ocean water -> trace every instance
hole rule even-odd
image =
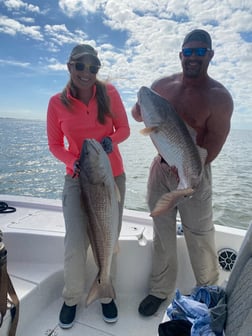
[[[48,149],[45,125],[45,121],[36,121],[1,118],[0,123],[0,194],[24,195],[54,199],[61,199],[61,195],[65,172],[65,165],[52,156]],[[252,159],[252,130],[232,130],[218,158],[212,163],[213,185],[213,210],[215,224],[246,228],[252,220],[252,179],[251,175]],[[143,124],[133,124],[131,128],[131,137],[119,146],[123,157],[127,180],[125,207],[132,210],[148,211],[146,200],[146,191],[149,168],[156,151],[149,137],[142,136],[139,131],[143,128]]]

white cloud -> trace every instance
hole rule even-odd
[[[26,26],[18,21],[13,19],[11,19],[5,16],[0,16],[0,33],[4,33],[10,35],[14,35],[19,34],[24,35],[36,40],[43,40],[43,36],[40,32],[40,27],[38,26]]]
[[[83,41],[83,40],[87,38],[87,36],[84,32],[80,30],[76,30],[72,32],[69,31],[65,25],[66,24],[63,24],[59,25],[46,25],[44,29],[46,34],[51,41],[56,44],[61,46],[67,43],[79,43]]]
[[[31,4],[29,4],[20,0],[5,0],[4,3],[4,4],[9,11],[18,10],[16,11],[21,11],[23,10],[35,13],[39,13],[40,11],[39,7]]]
[[[125,1],[111,0],[59,0],[58,5],[64,15],[53,12],[57,20],[51,15],[52,9],[47,7],[49,21],[46,16],[40,16],[38,22],[36,14],[45,10],[40,2],[40,8],[20,0],[10,0],[3,2],[8,9],[20,14],[18,21],[6,16],[0,17],[0,32],[14,36],[20,34],[33,39],[43,41],[38,45],[59,58],[52,61],[44,58],[44,62],[51,71],[66,71],[62,57],[67,58],[66,50],[70,44],[84,42],[89,43],[97,48],[102,63],[102,67],[99,74],[101,78],[113,81],[122,93],[127,107],[133,104],[139,87],[143,85],[150,85],[155,79],[181,71],[180,61],[178,55],[184,36],[191,30],[195,28],[202,28],[208,30],[212,37],[215,54],[209,68],[209,74],[228,88],[233,96],[235,103],[235,111],[233,119],[236,123],[240,120],[246,118],[252,124],[250,109],[252,105],[251,87],[252,79],[252,44],[243,39],[243,33],[249,33],[252,37],[252,13],[251,0],[209,0],[205,1],[199,0],[129,0]],[[93,14],[97,16],[98,12],[106,30],[93,33],[85,25]],[[123,36],[119,46],[114,36]],[[85,24],[77,25],[84,16]],[[110,29],[113,33],[113,39],[109,34]]]
[[[34,23],[35,21],[35,19],[30,17],[21,17],[20,16],[19,21],[26,23]]]
[[[59,6],[63,12],[67,15],[71,17],[75,15],[77,13],[81,13],[85,15],[89,13],[89,12],[93,13],[96,12],[105,1],[99,0],[59,0]]]
[[[103,7],[104,23],[113,30],[120,30],[129,33],[123,49],[117,51],[113,44],[101,44],[98,48],[103,66],[100,72],[101,77],[112,80],[120,88],[121,92],[127,93],[127,105],[132,102],[140,85],[150,85],[156,78],[180,71],[180,63],[178,55],[184,36],[191,30],[197,28],[203,28],[209,31],[212,36],[215,56],[209,68],[209,73],[229,89],[234,98],[235,106],[234,121],[245,108],[252,105],[252,99],[249,93],[251,80],[251,45],[242,40],[240,33],[252,31],[252,16],[250,2],[208,0],[180,1],[174,0],[167,2],[166,0],[156,1],[129,0],[125,3],[114,0],[88,2],[71,0],[67,1],[61,0],[61,6],[72,15],[78,10],[86,15],[88,11],[92,12]]]
[[[51,70],[58,71],[66,70],[66,65],[64,64],[54,63],[56,64],[49,64],[47,68]]]
[[[5,65],[15,66],[19,67],[26,68],[30,66],[30,63],[28,62],[22,62],[10,60],[0,59],[0,66],[7,66]]]

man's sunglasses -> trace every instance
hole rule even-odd
[[[184,57],[188,57],[192,56],[193,52],[196,56],[204,57],[206,55],[207,51],[208,51],[212,50],[208,48],[183,48],[182,51],[182,53]]]
[[[75,66],[75,70],[78,71],[85,71],[83,70],[88,69],[90,73],[95,74],[97,74],[99,70],[100,66],[87,64],[79,62],[71,62],[70,64]]]

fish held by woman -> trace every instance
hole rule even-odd
[[[112,257],[117,248],[118,234],[118,224],[119,218],[118,201],[120,201],[120,197],[118,189],[115,183],[111,168],[110,162],[107,155],[103,149],[100,143],[93,139],[86,139],[83,144],[80,159],[80,180],[82,195],[88,216],[89,220],[88,231],[89,238],[93,253],[98,269],[98,273],[94,282],[88,294],[86,301],[86,305],[90,304],[94,301],[100,298],[115,298],[115,291],[111,282],[110,273]]]

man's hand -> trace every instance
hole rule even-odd
[[[133,107],[131,112],[133,117],[136,121],[141,122],[143,121],[141,113],[140,106],[138,103],[138,101]]]

